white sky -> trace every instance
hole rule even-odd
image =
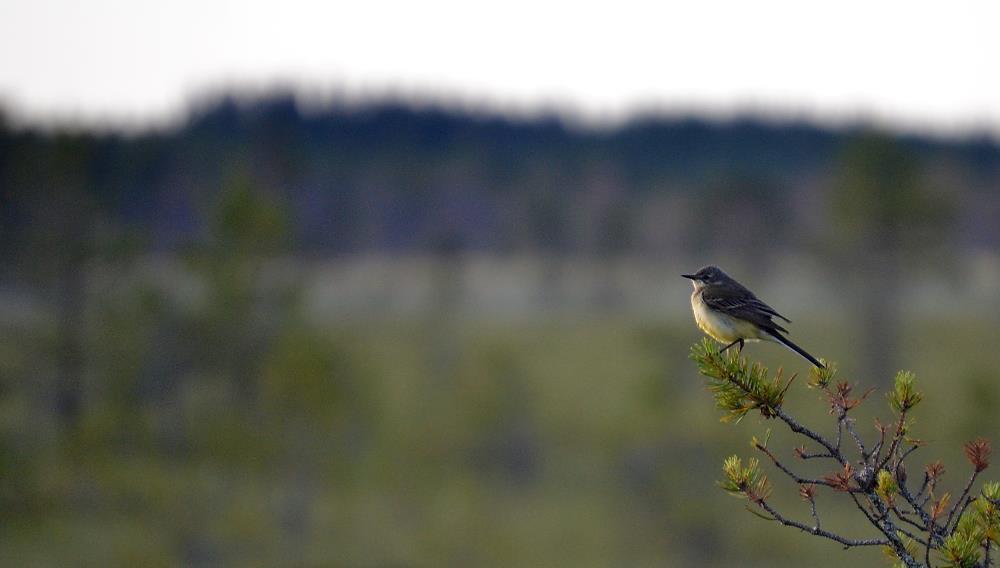
[[[395,93],[524,111],[553,107],[597,121],[616,118],[638,109],[731,111],[753,109],[833,121],[871,117],[908,128],[952,133],[973,130],[1000,131],[1000,2],[797,1],[576,2],[440,0],[273,1],[1,0],[0,5],[0,102],[31,119],[124,124],[161,123],[179,115],[192,98],[230,86],[296,86],[314,93],[353,96]]]

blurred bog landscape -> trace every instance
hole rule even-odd
[[[910,463],[944,459],[948,487],[960,488],[968,471],[960,444],[981,435],[1000,442],[1000,352],[994,344],[1000,322],[1000,145],[989,137],[933,138],[856,126],[835,128],[749,116],[726,120],[649,114],[613,127],[587,127],[553,116],[522,117],[393,101],[303,107],[289,94],[223,98],[197,105],[176,127],[127,134],[67,127],[25,127],[0,116],[0,563],[9,566],[831,566],[884,564],[880,550],[849,550],[755,517],[716,486],[725,456],[750,454],[749,440],[774,426],[758,416],[725,425],[687,353],[701,336],[690,315],[688,272],[716,263],[794,321],[792,339],[817,356],[838,362],[843,379],[880,388],[859,411],[858,430],[871,436],[874,416],[888,417],[884,391],[896,369],[911,369],[928,398],[917,412],[913,435],[929,442]],[[788,410],[821,430],[834,428],[823,401],[800,380],[789,393]],[[786,373],[808,373],[804,361],[775,345],[752,344],[742,354]],[[861,539],[855,510],[820,492],[824,526]],[[775,502],[787,516],[807,522],[809,511],[792,486],[775,477]],[[775,427],[771,447],[791,457],[792,439]]]

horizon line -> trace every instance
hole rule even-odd
[[[339,86],[325,88],[282,81],[235,83],[193,90],[172,108],[149,111],[140,116],[133,112],[115,115],[106,111],[41,111],[31,109],[16,97],[0,93],[0,126],[23,130],[84,133],[99,135],[141,136],[168,133],[183,129],[201,112],[229,101],[247,106],[285,98],[293,99],[302,116],[316,116],[342,109],[363,110],[388,106],[406,107],[415,111],[432,110],[453,114],[528,123],[556,120],[569,130],[589,132],[611,132],[645,121],[694,119],[710,123],[727,124],[750,120],[772,125],[809,126],[834,132],[874,129],[899,137],[913,137],[945,142],[987,141],[1000,146],[1000,125],[988,119],[964,121],[960,124],[936,124],[933,119],[913,119],[859,106],[841,110],[820,108],[816,105],[792,105],[754,100],[735,101],[721,104],[702,101],[662,100],[635,101],[620,108],[591,108],[582,103],[552,98],[534,101],[451,91],[393,87],[362,89]]]

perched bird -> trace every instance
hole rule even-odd
[[[745,341],[767,340],[780,343],[802,356],[816,367],[824,369],[824,365],[804,350],[782,335],[789,332],[772,319],[776,317],[790,324],[792,322],[755,296],[752,292],[715,266],[707,266],[695,273],[681,275],[693,281],[694,290],[691,299],[695,320],[700,329],[719,342],[727,344],[721,352],[737,344],[740,353]]]

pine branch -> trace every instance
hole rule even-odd
[[[979,496],[970,496],[980,473],[989,467],[990,443],[982,438],[965,444],[965,454],[974,469],[953,505],[949,493],[937,494],[938,484],[945,470],[939,461],[927,466],[915,496],[907,485],[906,460],[924,443],[909,437],[908,415],[924,398],[916,388],[913,373],[898,372],[887,398],[897,420],[891,428],[876,419],[877,440],[869,447],[848,414],[867,399],[872,389],[857,397],[852,394],[853,385],[846,381],[834,382],[836,365],[811,370],[808,386],[824,392],[837,428],[836,440],[831,440],[796,419],[783,406],[785,395],[796,376],[783,380],[780,370],[771,377],[765,367],[734,355],[723,355],[712,341],[706,340],[692,348],[692,357],[705,377],[718,407],[725,412],[721,420],[738,422],[755,409],[766,419],[776,418],[792,432],[820,445],[824,450],[809,453],[803,444],[793,449],[799,459],[831,459],[841,467],[820,480],[801,476],[776,457],[766,442],[753,439],[752,446],[766,456],[772,465],[798,486],[799,497],[808,502],[813,526],[786,518],[767,501],[774,488],[754,457],[745,464],[735,455],[726,460],[723,470],[726,476],[720,485],[732,494],[744,497],[768,514],[758,516],[840,543],[845,547],[881,545],[907,568],[931,567],[931,552],[938,551],[946,566],[967,568],[991,566],[992,545],[1000,543],[1000,483],[984,483]],[[852,540],[821,528],[815,493],[820,486],[849,496],[863,516],[882,537]],[[842,447],[845,429],[854,443],[854,449]],[[922,547],[922,563],[916,559]],[[856,449],[858,457],[848,457]]]
[[[821,485],[830,487],[834,487],[834,483],[824,480],[803,478],[792,471],[783,464],[763,445],[758,442],[754,441],[753,446],[767,456],[771,460],[773,464],[794,481],[801,485]]]
[[[802,425],[789,415],[779,407],[775,411],[775,415],[783,421],[794,432],[805,436],[813,440],[823,446],[833,458],[842,464],[847,463],[841,454],[840,450],[823,437]]]
[[[833,540],[843,545],[847,548],[859,546],[884,546],[890,544],[888,540],[882,539],[849,539],[822,529],[817,526],[811,527],[799,522],[790,520],[784,517],[765,501],[761,501],[759,505],[778,522],[786,526],[794,527],[811,534]]]

